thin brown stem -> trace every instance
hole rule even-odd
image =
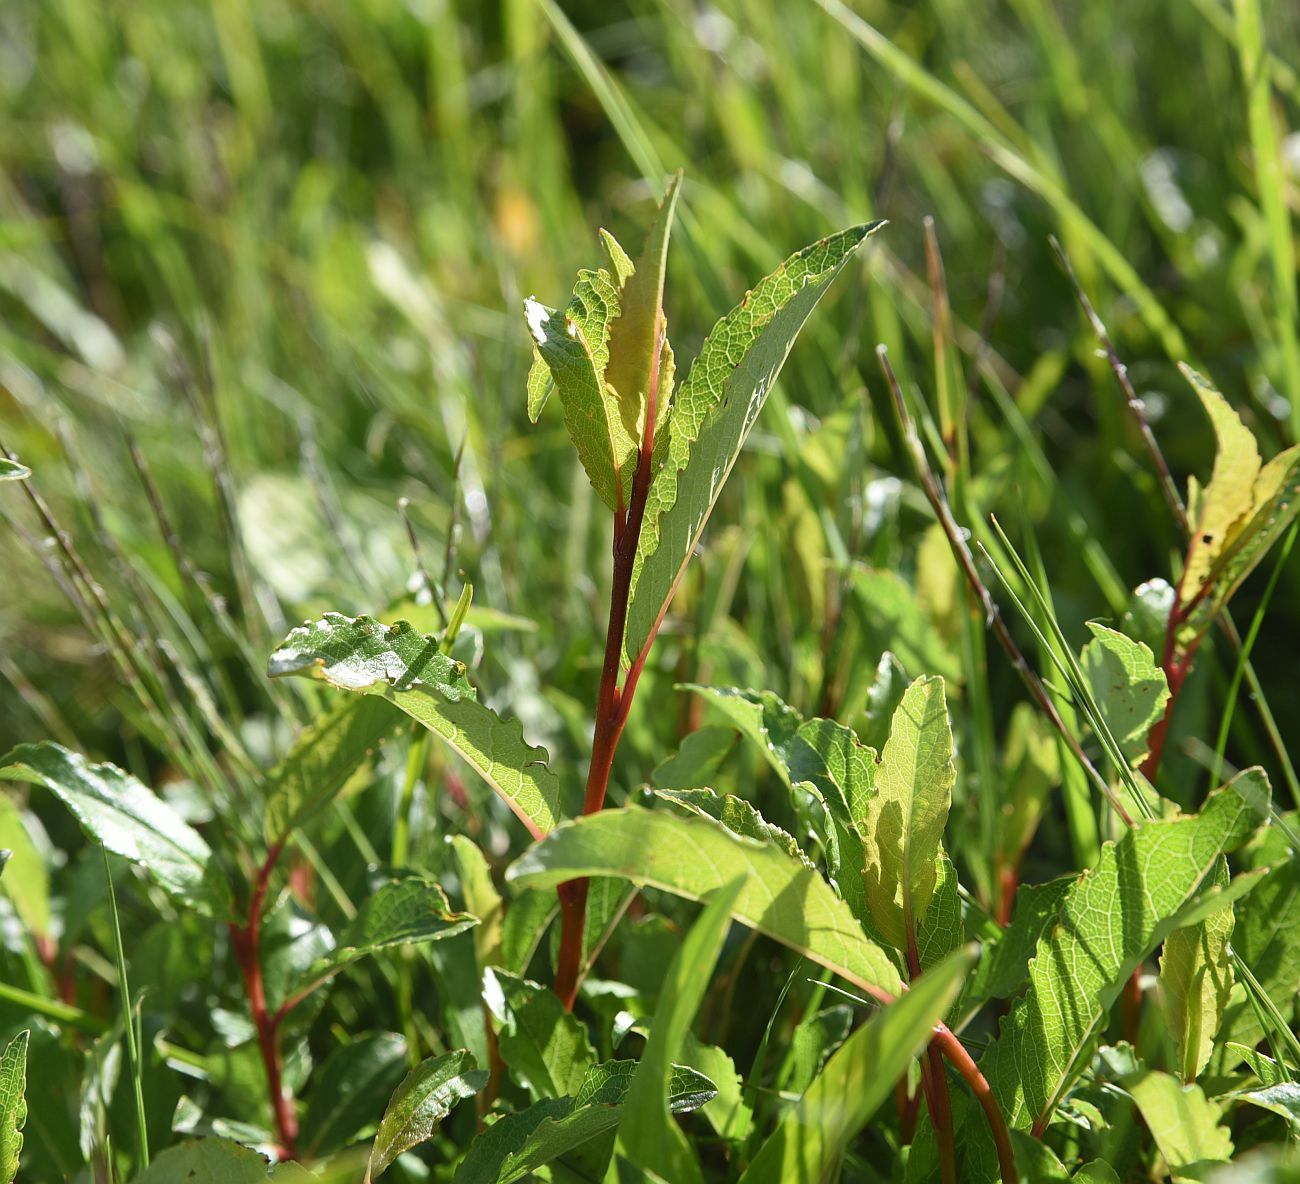
[[[943,530],[956,560],[981,607],[988,625],[1037,705],[1067,745],[1082,768],[1126,825],[1133,826],[1132,817],[1084,752],[1078,740],[1066,726],[1045,687],[1030,666],[1007,628],[995,601],[980,576],[962,530],[956,522],[942,490],[932,472],[904,399],[901,388],[889,362],[885,346],[879,345],[877,351],[920,482]]]

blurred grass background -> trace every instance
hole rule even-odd
[[[529,618],[489,637],[479,681],[560,757],[581,750],[603,636],[608,529],[554,415],[532,430],[524,416],[525,295],[562,305],[577,267],[593,264],[598,224],[633,245],[669,170],[688,174],[666,305],[680,366],[743,290],[797,247],[852,221],[890,219],[860,270],[846,277],[798,345],[710,529],[710,553],[680,597],[623,758],[628,784],[643,778],[690,718],[667,689],[679,676],[766,685],[811,710],[827,686],[841,598],[823,560],[852,558],[914,577],[926,509],[907,469],[872,348],[883,340],[904,380],[939,417],[923,219],[932,215],[946,270],[973,457],[961,508],[971,524],[996,511],[1016,538],[1033,529],[1061,618],[1081,642],[1086,617],[1118,616],[1133,585],[1170,572],[1180,545],[1118,391],[1047,242],[1058,235],[1111,332],[1178,478],[1209,471],[1212,435],[1173,361],[1183,356],[1210,372],[1271,452],[1298,437],[1300,398],[1291,221],[1300,207],[1300,8],[1280,1],[1150,0],[1076,6],[1040,0],[850,0],[459,0],[7,0],[0,12],[0,435],[22,458],[131,637],[141,637],[201,743],[258,749],[254,732],[271,705],[259,665],[288,624],[322,609],[377,612],[402,595],[415,566],[396,503],[405,496],[427,565],[453,595],[470,578],[478,606]],[[6,539],[0,613],[0,745],[47,735],[147,767],[160,746],[93,629],[77,617],[46,568],[48,528],[11,484],[0,499]],[[1264,628],[1256,661],[1285,736],[1300,719],[1294,669],[1300,626],[1300,576],[1291,565]],[[959,674],[985,703],[966,752],[977,766],[1020,692],[1000,655],[964,650]],[[1207,654],[1178,726],[1211,745],[1232,661]],[[867,677],[892,636],[867,630],[836,658]],[[1238,711],[1229,755],[1271,763],[1252,714]],[[1200,776],[1193,751],[1167,767],[1190,787]],[[1262,577],[1246,588],[1236,615],[1247,620]]]

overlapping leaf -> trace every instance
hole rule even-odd
[[[812,245],[795,254],[764,280],[713,328],[677,394],[663,430],[656,438],[655,456],[661,460],[649,490],[635,564],[624,642],[624,657],[630,663],[643,648],[670,600],[726,479],[800,329],[828,287],[864,239],[881,224],[856,226]]]
[[[396,1089],[381,1119],[367,1165],[366,1182],[379,1177],[399,1155],[431,1138],[443,1118],[461,1101],[471,1097],[487,1084],[488,1072],[475,1068],[472,1056],[466,1050],[456,1050],[424,1061],[408,1073]]]
[[[556,1098],[573,1095],[596,1057],[582,1024],[565,1009],[553,992],[538,984],[501,970],[489,969],[484,974],[483,998],[495,1021],[502,1058],[518,1081],[540,1098]]]
[[[1157,664],[1149,647],[1097,622],[1087,622],[1094,638],[1084,646],[1080,656],[1080,663],[1104,719],[1124,755],[1134,764],[1139,764],[1148,752],[1147,737],[1153,725],[1163,716],[1169,693],[1165,673]]]
[[[536,837],[552,829],[561,816],[561,791],[559,779],[546,766],[546,750],[526,744],[518,721],[507,721],[479,702],[461,664],[439,652],[437,639],[417,632],[403,621],[388,627],[369,617],[350,618],[338,613],[329,613],[292,631],[271,657],[268,671],[273,677],[295,674],[317,678],[339,689],[382,696],[439,736],[484,777]]]
[[[569,1153],[617,1127],[638,1063],[631,1061],[608,1061],[588,1068],[575,1096],[541,1101],[520,1112],[504,1117],[485,1130],[472,1144],[455,1177],[456,1184],[508,1184],[529,1176],[537,1169]],[[666,1099],[670,1113],[679,1114],[696,1110],[717,1095],[711,1079],[690,1068],[673,1065]]]
[[[738,921],[787,945],[865,989],[879,988],[895,994],[901,985],[898,971],[889,955],[866,936],[848,907],[818,874],[777,847],[736,836],[714,821],[630,808],[608,810],[562,825],[547,839],[533,846],[506,872],[509,880],[531,886],[552,885],[581,876],[618,876],[698,900],[741,875],[747,878],[731,912]]]
[[[890,1094],[912,1058],[923,1048],[935,1023],[943,1017],[974,960],[973,950],[957,952],[914,982],[906,994],[874,1016],[839,1049],[795,1105],[789,1109],[740,1179],[742,1184],[781,1184],[786,1181],[819,1181],[831,1178],[848,1144]]]
[[[1134,969],[1175,929],[1202,919],[1231,900],[1232,889],[1206,889],[1207,880],[1223,854],[1240,847],[1266,816],[1268,787],[1262,770],[1251,768],[1209,798],[1199,815],[1145,823],[1104,848],[1097,867],[1081,876],[1066,895],[1056,924],[1040,940],[1030,967],[1029,990],[1002,1025],[1000,1033],[979,1062],[1010,1125],[1018,1129],[1041,1128],[1081,1070],[1111,1006]],[[979,1184],[996,1178],[996,1160],[986,1131],[974,1126],[968,1142],[967,1173]]]
[[[225,917],[228,893],[223,882],[211,866],[212,852],[205,840],[170,806],[131,775],[109,763],[95,764],[53,742],[19,745],[0,760],[0,780],[23,781],[45,786],[67,806],[89,835],[112,852],[141,867],[156,884],[184,905],[210,916]]]

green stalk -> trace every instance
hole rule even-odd
[[[115,891],[107,850],[101,843],[101,849],[108,892],[118,976],[119,992],[122,1004],[129,1068],[132,1079],[136,1117],[140,1167],[142,1171],[149,1166],[147,1122],[143,1096],[142,1071],[138,1036],[127,976],[127,968]]]

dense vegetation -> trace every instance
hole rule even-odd
[[[1290,558],[1300,503],[1300,341],[1293,224],[1300,211],[1300,11],[1256,0],[1100,4],[697,0],[336,0],[144,4],[16,0],[0,16],[0,502],[5,538],[0,657],[0,1181],[669,1181],[1300,1180],[1300,784],[1288,750],[1299,723],[1300,576]]]

